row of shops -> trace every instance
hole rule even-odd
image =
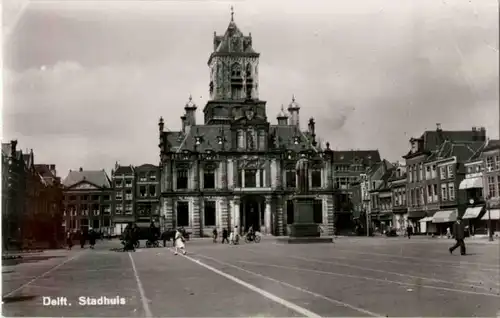
[[[473,235],[483,235],[488,234],[488,230],[490,221],[491,219],[491,227],[494,235],[500,235],[500,209],[486,209],[485,206],[468,207],[462,217],[463,221],[467,227],[470,234]],[[445,235],[448,228],[452,229],[452,224],[457,220],[458,214],[458,209],[452,209],[450,210],[446,210],[438,211],[432,216],[425,217],[419,220],[419,233],[431,235]]]

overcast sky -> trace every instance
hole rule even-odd
[[[244,34],[252,33],[254,47],[260,54],[260,98],[267,101],[267,117],[274,124],[281,105],[288,106],[294,93],[301,106],[301,124],[305,128],[309,117],[316,117],[318,134],[334,148],[343,149],[378,148],[385,159],[397,160],[408,151],[408,138],[420,135],[424,129],[434,129],[438,121],[444,129],[469,129],[473,126],[485,126],[491,139],[499,136],[498,52],[498,4],[496,0],[410,0],[208,1],[129,1],[32,1],[22,12],[13,7],[5,11],[3,135],[5,140],[17,138],[21,148],[34,148],[36,163],[55,163],[61,176],[66,176],[69,169],[111,169],[116,161],[125,164],[159,163],[158,117],[165,116],[167,129],[180,129],[180,117],[190,92],[199,107],[198,122],[202,122],[202,110],[207,100],[209,79],[207,61],[213,47],[213,32],[224,34],[230,19],[230,6],[234,5],[236,23]]]

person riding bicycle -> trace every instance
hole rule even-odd
[[[159,235],[158,230],[155,226],[153,222],[152,221],[150,227],[149,231],[148,242],[152,244],[157,243],[158,241]]]
[[[247,235],[248,239],[251,240],[255,239],[255,234],[256,236],[254,229],[253,230],[253,225],[251,225],[248,230]]]

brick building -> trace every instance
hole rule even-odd
[[[232,227],[237,225],[240,231],[246,231],[250,225],[264,233],[278,235],[287,234],[287,224],[293,223],[293,204],[291,200],[296,184],[295,165],[298,158],[306,155],[310,160],[310,188],[317,198],[315,208],[315,221],[323,227],[323,233],[331,235],[334,231],[332,151],[328,149],[323,149],[316,139],[314,119],[309,120],[307,132],[301,129],[299,118],[300,106],[294,97],[288,107],[288,115],[283,108],[277,116],[277,124],[271,124],[268,120],[265,101],[259,99],[259,54],[254,50],[252,35],[244,36],[232,18],[224,35],[214,35],[212,52],[208,61],[210,72],[209,91],[211,95],[204,109],[204,124],[196,124],[196,106],[190,97],[185,107],[185,115],[181,117],[182,131],[170,131],[165,129],[163,119],[159,122],[161,170],[161,213],[165,220],[165,226],[183,226],[195,236],[210,235],[213,228]]]
[[[436,131],[426,131],[418,138],[410,138],[411,150],[403,157],[406,161],[407,171],[407,195],[408,217],[409,222],[417,232],[439,231],[446,228],[459,211],[464,210],[463,203],[456,200],[463,200],[462,196],[457,198],[457,190],[460,182],[459,177],[463,178],[465,174],[463,165],[467,161],[486,139],[486,133],[484,128],[478,129],[474,128],[469,131],[445,131],[441,129],[441,125],[437,124]],[[438,211],[442,211],[434,219],[434,214]],[[453,200],[448,200],[450,194],[451,190]],[[435,224],[441,224],[441,226],[434,228]],[[441,169],[444,173],[439,173]]]
[[[107,233],[110,231],[112,212],[111,214],[113,192],[110,179],[104,170],[84,170],[81,168],[77,171],[71,171],[63,181],[64,201],[64,225],[66,230],[71,230],[75,231],[82,230],[86,231],[90,228]]]
[[[26,245],[30,242],[38,246],[55,245],[62,235],[61,226],[61,188],[58,179],[55,174],[55,166],[53,165],[53,174],[50,179],[46,174],[42,176],[40,171],[34,163],[35,158],[32,150],[25,152],[17,149],[17,141],[13,139],[10,143],[2,144],[2,237],[5,248],[11,248],[8,243],[12,240]]]
[[[113,199],[113,231],[114,235],[120,235],[128,223],[132,222],[142,227],[148,227],[152,221],[158,226],[162,226],[159,201],[160,191],[160,172],[159,167],[151,164],[145,164],[138,166],[122,166],[117,163],[112,171],[112,182],[114,194]]]
[[[492,220],[491,229],[494,232],[500,232],[500,140],[492,140],[483,148],[481,156],[484,168],[483,172],[484,188],[483,196],[486,200],[487,205],[487,209],[481,219],[481,220],[486,221]]]
[[[406,185],[407,181],[406,166],[399,164],[394,165],[395,167],[394,173],[392,175],[389,179],[390,186],[392,195],[392,204],[393,222],[393,226],[399,234],[403,234],[408,225],[407,202]]]
[[[353,221],[361,216],[361,210],[357,211],[361,205],[357,198],[361,195],[361,184],[359,183],[361,175],[366,173],[374,166],[382,162],[379,151],[377,150],[334,150],[333,155],[334,183],[335,198],[334,202],[336,218],[336,228],[339,233],[350,232],[353,228]]]

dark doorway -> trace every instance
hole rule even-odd
[[[265,202],[264,197],[253,195],[244,197],[240,206],[240,209],[242,217],[242,225],[244,232],[248,231],[249,227],[253,226],[254,231],[261,231],[261,224],[263,223],[264,219]]]

